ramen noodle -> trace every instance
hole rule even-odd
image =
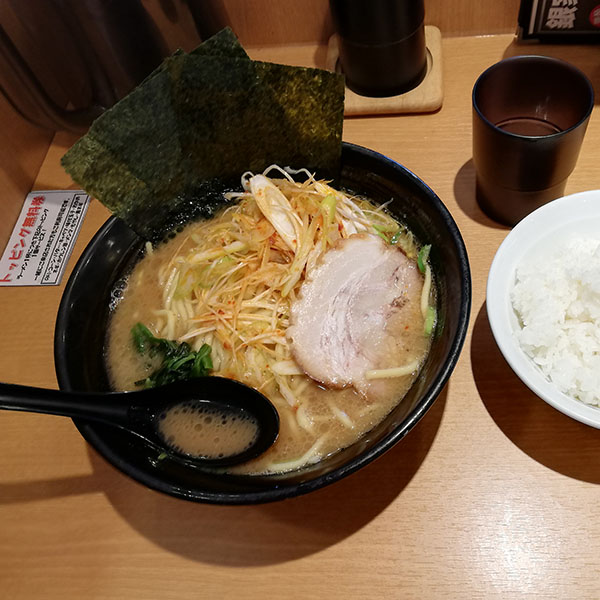
[[[406,227],[379,205],[335,189],[304,171],[300,183],[288,172],[273,166],[261,175],[243,174],[241,192],[227,194],[227,204],[215,217],[187,225],[178,235],[155,247],[147,244],[145,255],[130,272],[125,289],[112,315],[107,340],[106,360],[114,389],[133,389],[156,368],[158,359],[138,354],[131,341],[131,329],[141,322],[157,337],[189,344],[194,351],[210,345],[214,375],[236,379],[259,390],[273,402],[280,414],[280,435],[273,447],[260,457],[233,469],[239,473],[274,473],[294,470],[318,461],[355,442],[385,418],[410,389],[428,353],[435,316],[435,292],[427,252]]]

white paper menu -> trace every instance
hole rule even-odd
[[[52,190],[50,191],[34,191],[28,194],[0,262],[0,286],[11,286],[59,285],[61,281],[66,265],[71,253],[89,204],[89,196],[81,190]]]

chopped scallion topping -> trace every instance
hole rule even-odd
[[[431,248],[430,244],[423,246],[420,250],[418,254],[417,261],[418,267],[421,273],[425,273],[426,268],[425,266],[428,260]]]
[[[336,205],[337,202],[335,197],[333,194],[329,194],[322,200],[321,207],[324,214],[324,217],[328,225],[332,225],[335,219]]]
[[[390,244],[395,245],[397,244],[400,238],[400,237],[404,232],[403,228],[399,228],[392,236],[390,240]]]
[[[432,306],[428,306],[424,323],[424,332],[426,336],[431,335],[436,319],[436,309]]]

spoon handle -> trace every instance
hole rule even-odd
[[[86,419],[117,425],[123,425],[127,423],[129,406],[122,399],[118,400],[111,398],[109,394],[96,394],[76,393],[18,385],[14,384],[0,383],[0,409],[32,412]]]

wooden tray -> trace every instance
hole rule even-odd
[[[434,112],[442,106],[443,98],[442,71],[441,32],[436,26],[425,25],[425,32],[427,51],[427,73],[421,83],[415,88],[401,95],[377,98],[362,96],[346,87],[345,106],[345,116],[357,115],[415,113]],[[338,59],[339,55],[337,35],[333,35],[329,40],[327,54],[327,69],[341,71]]]

